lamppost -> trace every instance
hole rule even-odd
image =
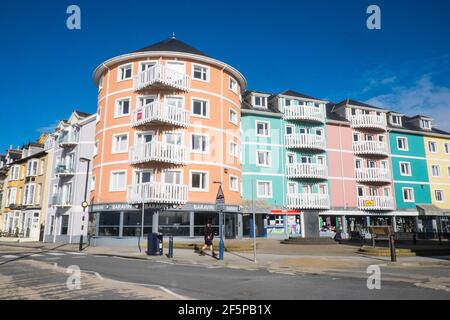
[[[220,260],[224,260],[224,214],[223,212],[225,203],[223,190],[222,189],[222,182],[218,181],[214,181],[213,183],[215,184],[219,184],[219,187],[218,192],[216,198],[216,208],[219,212],[219,224],[220,234],[219,253],[219,258]]]
[[[86,162],[87,164],[86,176],[85,185],[85,189],[84,200],[82,204],[83,210],[83,214],[81,228],[80,238],[79,247],[79,251],[82,251],[83,247],[83,242],[84,222],[84,218],[85,220],[84,214],[88,205],[87,199],[88,185],[88,184],[90,165],[91,160],[83,157],[78,159],[82,162]]]

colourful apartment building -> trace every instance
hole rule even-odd
[[[242,172],[240,158],[241,138],[239,133],[240,123],[241,94],[246,89],[246,80],[236,69],[203,53],[179,40],[172,38],[108,60],[100,65],[94,72],[94,81],[98,88],[98,115],[95,138],[98,150],[93,160],[93,172],[95,187],[90,196],[90,227],[98,237],[119,238],[132,237],[141,233],[158,232],[180,236],[191,236],[200,235],[206,223],[210,222],[217,228],[218,222],[215,205],[216,195],[221,184],[225,195],[226,231],[227,236],[234,237],[242,232],[241,197],[240,189]]]

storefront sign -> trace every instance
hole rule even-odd
[[[145,204],[145,209],[169,210],[174,211],[196,211],[217,212],[215,204],[190,203],[179,207],[170,206],[170,205],[165,206],[160,204]],[[132,211],[141,210],[141,204],[132,205],[127,203],[112,203],[110,204],[95,204],[90,206],[90,212],[118,211]],[[224,205],[224,212],[241,212],[242,207],[233,205]]]
[[[272,209],[271,212],[271,214],[276,215],[300,215],[300,212],[295,210],[290,210],[276,209]]]

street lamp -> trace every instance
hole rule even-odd
[[[88,180],[89,176],[90,164],[91,160],[86,158],[82,157],[78,159],[82,162],[86,162],[87,164],[86,176],[85,185],[85,189],[84,200],[82,204],[83,210],[83,212],[84,214],[88,206],[87,198],[88,186]],[[80,238],[79,247],[79,251],[82,251],[83,247],[83,240],[84,224],[84,220],[85,218],[83,213]]]
[[[213,184],[219,184],[219,189],[216,198],[216,209],[218,209],[219,213],[219,224],[220,234],[219,253],[219,258],[220,260],[224,260],[224,215],[223,211],[225,202],[222,187],[222,182],[220,181],[213,181]]]

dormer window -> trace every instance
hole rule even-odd
[[[396,126],[400,126],[402,125],[401,116],[395,115],[391,115],[391,124]]]
[[[267,97],[258,96],[254,96],[254,104],[253,102],[254,107],[265,108],[267,108]]]
[[[431,122],[430,120],[422,119],[420,122],[421,128],[427,130],[431,130]]]

